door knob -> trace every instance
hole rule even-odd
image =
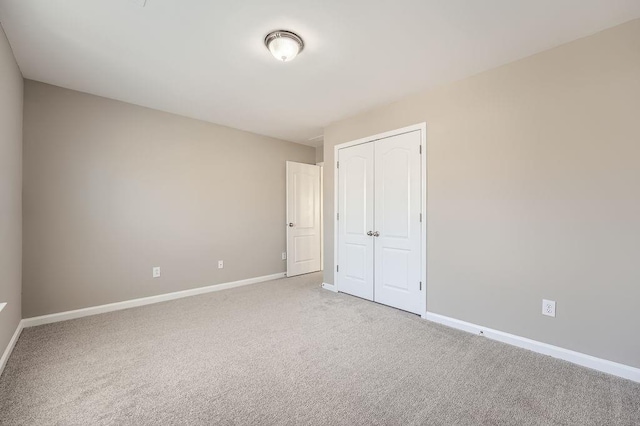
[[[372,236],[373,234],[373,232],[372,231],[368,231],[367,234],[368,236]]]
[[[288,226],[290,227],[294,227],[294,224],[293,223],[289,223]]]
[[[372,236],[379,237],[379,235],[380,235],[378,231],[376,231],[372,234],[374,235]]]

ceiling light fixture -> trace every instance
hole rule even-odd
[[[266,46],[275,58],[283,62],[291,61],[293,59],[304,49],[304,43],[301,37],[292,32],[284,30],[278,30],[270,33],[266,36],[264,41]]]

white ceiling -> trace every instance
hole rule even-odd
[[[147,0],[146,7],[140,7],[141,0],[0,0],[0,21],[7,34],[23,74],[27,78],[292,141],[315,145],[321,144],[323,128],[329,123],[430,87],[457,80],[639,17],[640,0],[245,0]],[[305,50],[294,62],[278,63],[263,45],[263,37],[273,29],[295,30],[306,42]]]

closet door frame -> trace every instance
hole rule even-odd
[[[339,150],[353,146],[372,142],[382,139],[407,133],[416,131],[420,131],[421,167],[421,213],[422,217],[420,238],[421,242],[421,268],[420,275],[422,284],[421,295],[423,307],[422,317],[425,317],[427,312],[427,245],[427,148],[426,133],[427,127],[426,122],[421,123],[374,135],[340,144],[334,146],[334,210],[333,214],[334,228],[334,291],[340,292],[340,273],[338,269],[339,265],[339,229],[338,224],[339,200],[340,196],[339,191],[339,168],[338,164]]]

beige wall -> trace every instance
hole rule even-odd
[[[324,161],[324,147],[322,146],[318,146],[320,147],[316,147],[316,155],[315,159],[316,163],[319,163]]]
[[[424,121],[427,125],[428,165],[428,271],[427,296],[430,311],[640,368],[640,306],[640,19],[623,25],[479,75],[330,125],[325,131],[324,159],[327,165],[334,164],[334,145]],[[333,211],[334,190],[333,173],[325,173],[325,282],[333,283]],[[541,316],[541,298],[557,300],[557,318]]]
[[[0,314],[0,355],[4,352],[21,319],[22,231],[22,126],[23,104],[23,79],[3,30],[0,26],[0,303],[5,302],[8,304]]]
[[[24,316],[29,317],[282,272],[286,270],[280,254],[285,250],[285,160],[315,163],[315,148],[270,138],[27,80],[25,86],[24,165],[24,272],[23,305]],[[152,279],[152,266],[161,266],[162,278]],[[224,269],[217,269],[218,259],[225,261]]]

